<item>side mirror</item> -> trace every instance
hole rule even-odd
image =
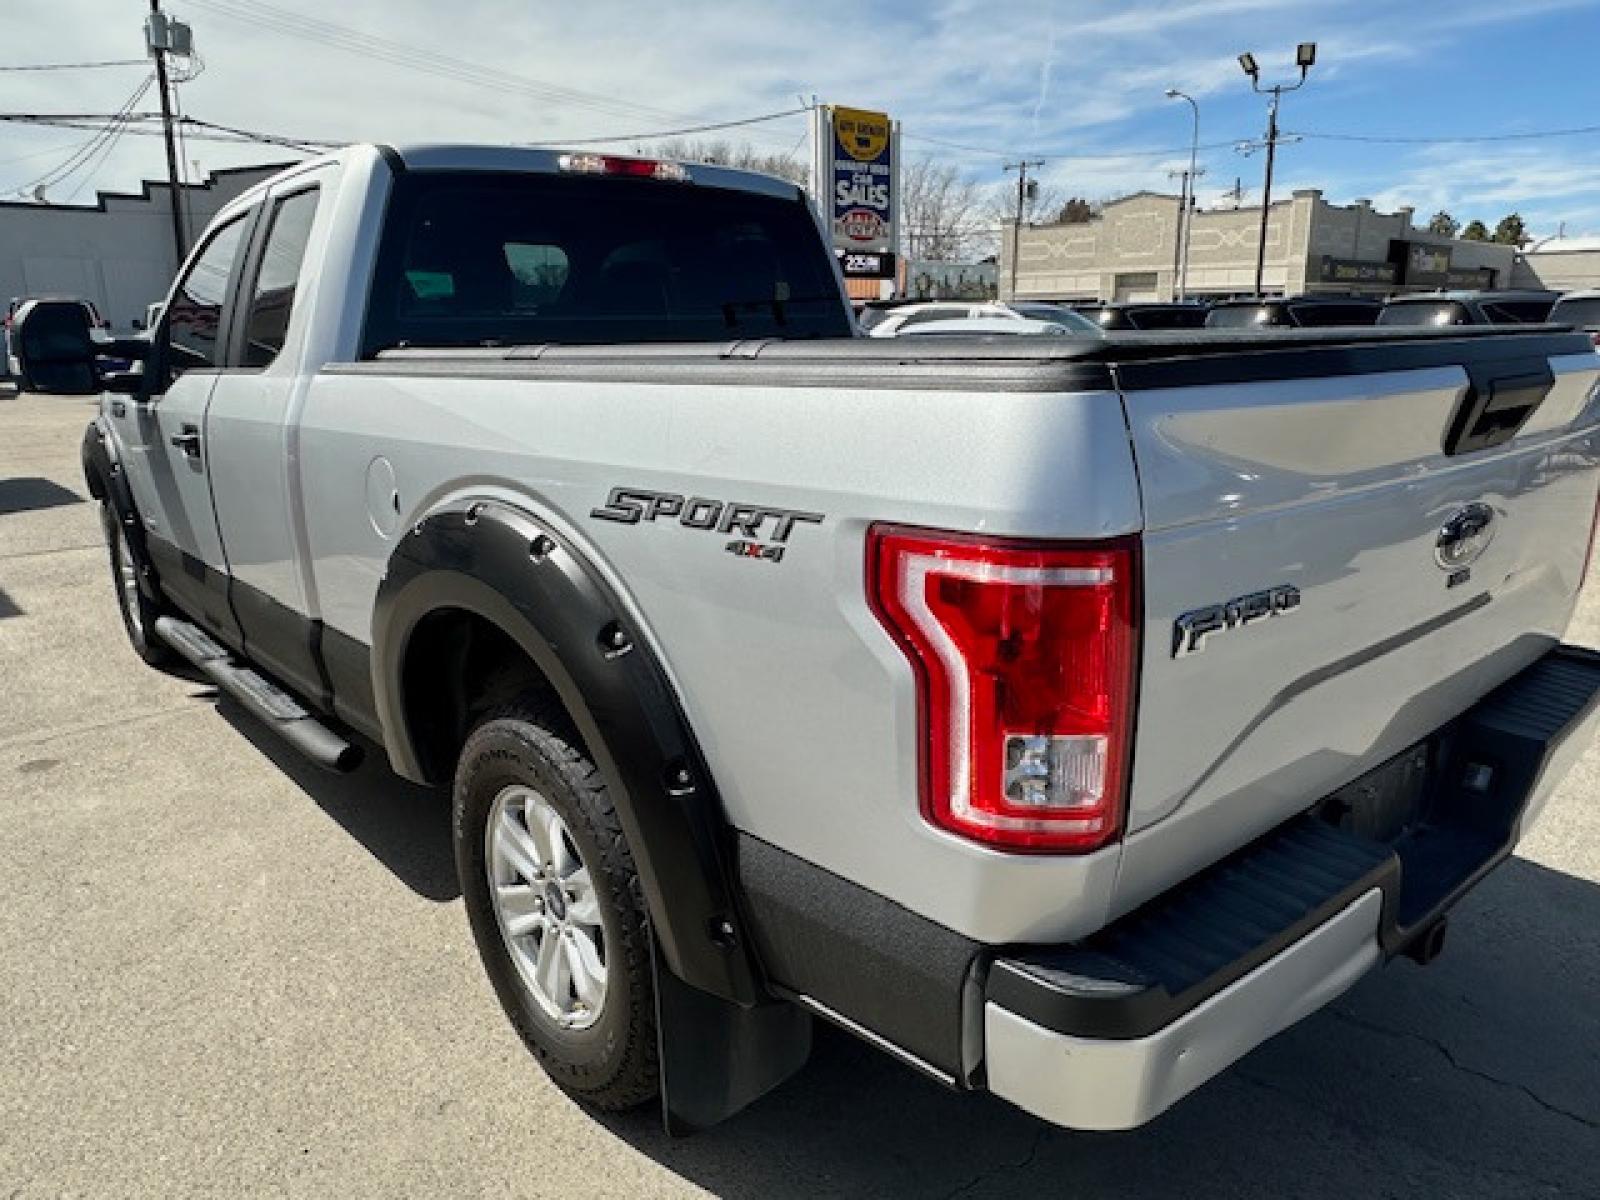
[[[68,301],[34,300],[23,305],[16,316],[13,329],[13,345],[19,368],[18,382],[21,390],[61,395],[93,395],[102,391],[95,362],[97,347],[91,336],[89,316],[81,304]]]

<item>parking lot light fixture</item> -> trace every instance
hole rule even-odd
[[[1239,55],[1238,60],[1242,69],[1253,81],[1259,77],[1259,69],[1256,61],[1252,53],[1246,52]]]

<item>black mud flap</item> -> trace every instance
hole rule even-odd
[[[670,970],[652,937],[662,1106],[667,1135],[681,1138],[713,1126],[744,1109],[796,1073],[808,1061],[812,1043],[812,1015],[785,1000],[748,1007],[739,1006],[684,983]]]

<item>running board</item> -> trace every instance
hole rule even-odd
[[[255,671],[234,662],[227,650],[194,624],[165,615],[156,620],[154,632],[224,692],[268,725],[273,731],[315,764],[332,772],[352,771],[361,761],[362,750],[326,726],[298,703],[293,697]]]

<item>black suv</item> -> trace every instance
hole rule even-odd
[[[1369,326],[1376,323],[1383,307],[1380,301],[1360,297],[1307,295],[1290,297],[1223,301],[1214,305],[1207,314],[1204,325],[1208,328],[1242,329],[1347,326]]]
[[[1437,326],[1515,324],[1539,324],[1548,320],[1560,293],[1540,290],[1504,290],[1500,291],[1454,291],[1393,297],[1385,305],[1377,323],[1386,326]]]
[[[1207,308],[1197,304],[1173,302],[1115,302],[1106,304],[1074,305],[1073,309],[1107,331],[1143,330],[1147,331],[1198,328],[1206,323]]]

